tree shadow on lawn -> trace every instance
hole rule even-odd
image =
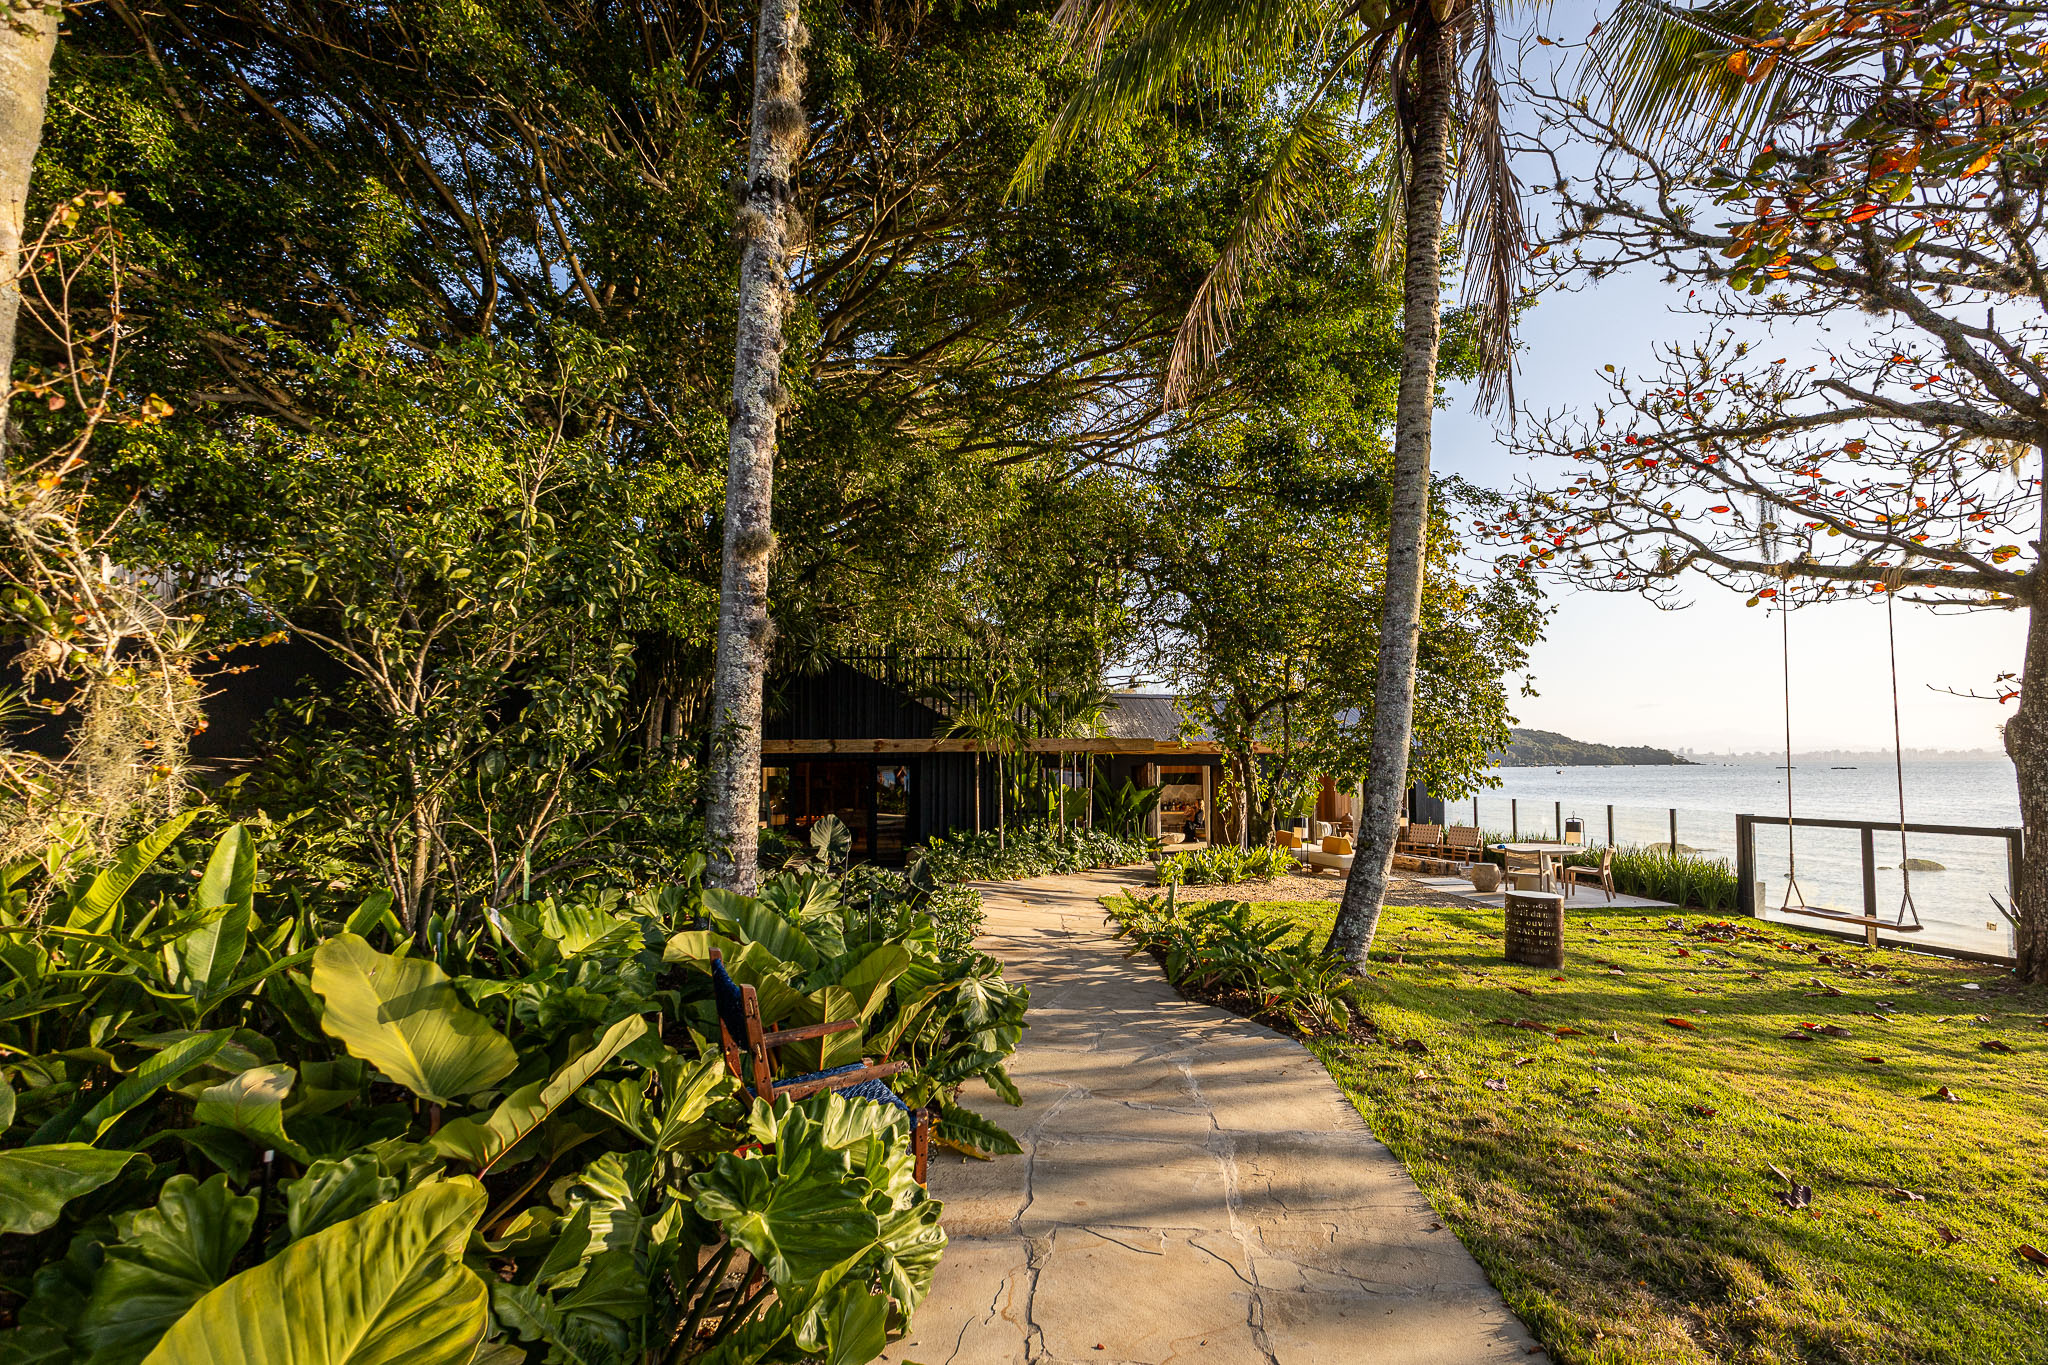
[[[2048,1281],[2018,1250],[2048,1242],[2048,1187],[2038,1153],[2048,1129],[2048,991],[2015,987],[1999,969],[1843,943],[1749,920],[1703,934],[1701,917],[1572,907],[1562,970],[1522,968],[1503,962],[1497,909],[1389,907],[1366,994],[1380,1041],[1316,1040],[1313,1048],[1554,1356],[1581,1361],[2011,1361],[2048,1359]],[[1333,906],[1261,905],[1310,931],[1326,931]]]

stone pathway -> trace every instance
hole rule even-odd
[[[1137,877],[1112,871],[988,887],[983,946],[1032,989],[1031,1026],[1010,1068],[1026,1102],[1013,1110],[974,1085],[964,1099],[1017,1134],[1025,1155],[980,1163],[935,1153],[929,1186],[944,1202],[950,1245],[911,1336],[888,1349],[891,1365],[1159,1365],[1190,1360],[1208,1365],[1486,1365],[1531,1359],[1533,1339],[1315,1059],[1294,1041],[1225,1012],[1181,999],[1149,957],[1130,957],[1109,931],[1097,898]]]

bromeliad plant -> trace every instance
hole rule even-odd
[[[906,1123],[897,1108],[828,1094],[772,1105],[749,1099],[705,1038],[706,995],[686,949],[716,934],[758,984],[779,983],[783,1009],[866,1021],[854,1044],[912,1057],[909,1100],[939,1108],[941,1138],[985,1152],[1016,1149],[999,1130],[952,1104],[958,1084],[977,1075],[1014,1100],[1002,1061],[1020,1037],[1025,999],[987,960],[938,955],[929,923],[908,909],[891,924],[850,918],[829,876],[777,878],[758,902],[671,889],[518,905],[469,937],[415,953],[381,892],[335,923],[302,906],[262,907],[254,837],[234,826],[192,868],[178,865],[186,814],[94,872],[74,878],[59,856],[0,871],[0,1264],[13,1326],[0,1334],[0,1360],[169,1365],[214,1361],[615,1362],[870,1360],[908,1322],[944,1247],[937,1205],[914,1184]]]

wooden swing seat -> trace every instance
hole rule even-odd
[[[1875,917],[1827,908],[1801,905],[1779,907],[1780,913],[1800,915],[1848,924],[1884,929],[1897,933],[1914,933],[1922,931],[1924,926],[1918,923],[1904,924]]]

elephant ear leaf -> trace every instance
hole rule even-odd
[[[343,934],[322,944],[313,957],[312,988],[325,1004],[320,1027],[393,1081],[434,1103],[445,1104],[492,1085],[517,1067],[514,1046],[482,1016],[463,1002],[447,975],[431,961],[380,954],[358,935]]]
[[[112,1181],[139,1153],[101,1150],[79,1143],[65,1143],[0,1151],[0,1233],[27,1234],[41,1232],[55,1224],[66,1203]]]
[[[235,1195],[225,1175],[217,1175],[202,1184],[189,1175],[177,1175],[165,1184],[156,1207],[115,1216],[120,1242],[106,1250],[106,1258],[74,1334],[79,1343],[91,1351],[93,1365],[134,1365],[203,1296],[232,1276],[232,1262],[252,1233],[258,1207],[256,1195]]]
[[[706,889],[703,893],[703,909],[714,923],[746,942],[758,944],[776,959],[807,970],[816,966],[820,960],[817,950],[796,924],[763,902],[737,893],[716,889]]]
[[[246,1069],[229,1080],[201,1092],[193,1114],[196,1122],[237,1132],[262,1147],[273,1148],[304,1164],[309,1158],[302,1147],[287,1136],[283,1124],[282,1107],[297,1078],[293,1068],[283,1063]]]
[[[434,1182],[291,1244],[278,1256],[244,1272],[209,1292],[163,1337],[144,1365],[469,1365],[489,1324],[487,1284],[460,1259],[486,1203],[479,1182],[467,1178]]]

